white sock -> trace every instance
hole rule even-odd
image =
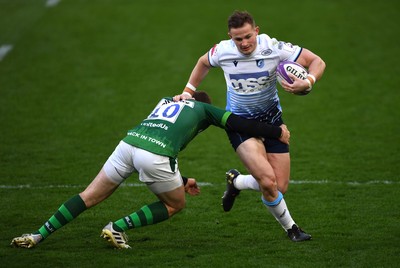
[[[266,201],[262,196],[262,200],[265,205],[268,209],[269,211],[281,225],[285,230],[293,228],[292,227],[294,223],[295,225],[295,223],[291,216],[286,204],[285,199],[284,201],[283,196],[279,191],[279,195],[278,197],[275,201],[271,202]]]
[[[238,175],[234,181],[234,186],[239,190],[244,190],[249,189],[257,191],[260,191],[259,185],[255,178],[251,175]]]

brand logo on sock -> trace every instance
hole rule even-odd
[[[51,233],[55,231],[49,222],[46,222],[45,225],[46,229],[51,232]]]
[[[286,210],[285,208],[283,212],[279,217],[281,218],[286,214]]]
[[[129,217],[128,215],[126,218],[125,216],[125,220],[129,227],[129,228],[133,228],[133,224],[130,218]]]

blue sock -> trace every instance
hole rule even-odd
[[[263,198],[261,198],[263,203],[268,206],[275,206],[279,204],[283,198],[283,194],[279,191],[278,192],[278,197],[273,201],[272,202],[265,200],[264,196],[261,197]]]

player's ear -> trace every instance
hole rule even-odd
[[[256,26],[255,29],[256,34],[258,35],[259,33],[259,26]]]

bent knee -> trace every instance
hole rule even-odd
[[[263,177],[259,182],[260,188],[266,190],[270,190],[276,188],[277,186],[276,178],[274,177]]]
[[[283,183],[278,183],[278,190],[283,194],[285,194],[288,188],[289,184],[290,183],[287,182]]]

